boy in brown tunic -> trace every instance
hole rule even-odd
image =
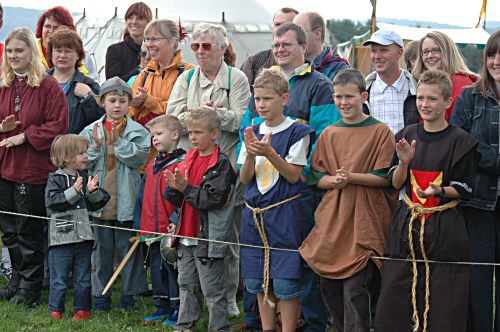
[[[370,260],[370,256],[378,256],[382,255],[392,209],[396,202],[397,193],[383,189],[389,185],[386,174],[390,166],[395,146],[394,135],[385,124],[362,112],[362,107],[367,98],[365,80],[361,73],[354,69],[347,69],[340,72],[333,81],[335,103],[342,116],[341,120],[325,129],[319,137],[312,157],[310,182],[326,192],[315,214],[315,226],[300,248],[301,255],[313,270],[320,275],[320,286],[324,300],[331,314],[334,326],[337,331],[369,331],[370,324],[368,291],[367,287],[376,269],[380,267],[380,262]]]

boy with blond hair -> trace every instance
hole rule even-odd
[[[152,145],[158,152],[157,156],[146,165],[144,174],[136,203],[136,209],[134,215],[134,229],[140,229],[140,237],[141,241],[156,237],[158,233],[169,233],[174,224],[171,224],[169,220],[174,214],[176,207],[163,198],[162,194],[166,189],[168,185],[164,175],[165,170],[168,169],[173,172],[178,165],[184,158],[186,151],[177,148],[183,128],[179,119],[171,115],[162,115],[151,120],[146,125],[152,135]],[[144,318],[144,323],[162,319],[164,325],[173,325],[177,323],[179,304],[179,287],[177,281],[177,270],[162,257],[160,246],[160,242],[156,241],[149,244],[146,256],[149,259],[153,292],[153,303],[157,308],[154,313]]]
[[[246,208],[243,209],[241,243],[267,247],[297,250],[301,242],[301,226],[299,193],[302,187],[301,174],[303,167],[307,165],[307,159],[315,132],[310,127],[285,117],[282,112],[288,101],[288,83],[281,72],[275,69],[264,69],[254,82],[254,97],[257,111],[264,122],[244,129],[244,142],[238,160],[242,167],[240,173],[241,182],[246,184],[244,196]],[[245,286],[248,292],[257,295],[263,331],[275,330],[276,320],[276,299],[280,300],[283,331],[295,331],[299,309],[300,281],[302,274],[302,262],[298,252],[265,250],[241,246],[242,275],[245,280]]]
[[[388,231],[390,217],[396,200],[395,192],[388,192],[384,187],[390,186],[386,176],[391,163],[394,150],[394,136],[388,126],[374,118],[363,113],[363,105],[368,97],[364,76],[357,69],[343,69],[333,80],[333,99],[343,119],[326,128],[319,137],[311,159],[310,184],[315,184],[319,189],[327,190],[315,213],[315,225],[300,248],[300,253],[309,266],[320,276],[320,287],[325,304],[330,312],[335,330],[344,331],[369,331],[370,325],[368,286],[376,270],[380,265],[380,261],[372,261],[370,256],[380,256],[383,252],[385,237]]]
[[[227,303],[224,276],[224,258],[227,254],[228,245],[210,241],[208,240],[229,241],[232,218],[220,218],[228,207],[229,195],[236,180],[236,175],[227,156],[220,151],[216,141],[220,133],[221,120],[216,111],[208,109],[190,111],[186,121],[190,143],[193,148],[188,151],[185,158],[173,172],[167,169],[165,175],[169,186],[164,194],[167,200],[180,208],[180,219],[175,231],[178,253],[178,265],[180,296],[180,310],[175,330],[181,331],[194,330],[203,310],[203,297],[205,297],[209,313],[208,331],[231,331],[227,315]]]

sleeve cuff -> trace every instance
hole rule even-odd
[[[81,197],[79,193],[75,190],[74,186],[71,186],[71,187],[65,190],[64,193],[66,199],[70,204],[74,204],[79,201]]]
[[[104,195],[100,189],[98,189],[93,192],[87,195],[88,198],[90,202],[95,203],[102,201],[104,197]]]

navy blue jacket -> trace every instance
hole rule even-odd
[[[480,159],[475,177],[473,183],[473,194],[471,199],[463,202],[463,205],[470,206],[480,209],[494,211],[497,199],[497,183],[500,172],[499,139],[499,135],[500,105],[492,90],[489,90],[486,97],[480,94],[476,87],[470,87],[465,89],[457,99],[450,119],[450,123],[455,126],[463,129],[468,132],[479,141],[478,150],[480,154]]]

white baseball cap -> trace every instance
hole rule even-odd
[[[403,48],[404,44],[402,38],[395,32],[391,30],[377,30],[372,34],[371,38],[363,43],[363,46],[367,46],[373,43],[382,45],[386,46],[394,43]]]

